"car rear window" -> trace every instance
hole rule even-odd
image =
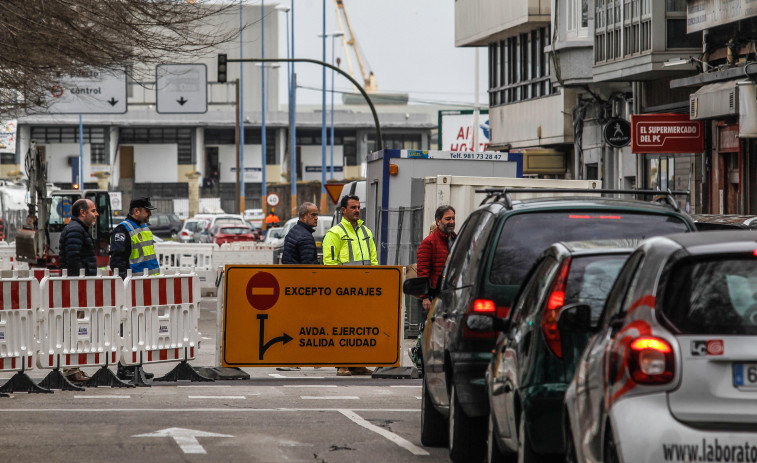
[[[506,220],[498,242],[490,274],[490,283],[502,285],[520,285],[528,270],[540,253],[554,242],[611,239],[642,239],[655,236],[689,231],[686,222],[676,217],[659,214],[643,214],[612,211],[587,211],[585,212],[553,212],[518,214],[513,215]]]
[[[572,259],[566,290],[565,305],[579,303],[589,305],[591,309],[592,321],[597,321],[600,317],[606,299],[614,282],[628,255],[600,255],[576,257]]]
[[[237,235],[246,234],[251,232],[251,229],[247,227],[221,227],[220,232],[220,233],[232,235]]]
[[[757,334],[757,259],[751,256],[747,258],[726,257],[710,259],[688,259],[678,264],[671,272],[671,276],[666,285],[662,313],[665,319],[681,334]]]

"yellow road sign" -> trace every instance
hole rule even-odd
[[[401,321],[401,291],[402,267],[374,266],[246,266],[228,265],[225,269],[222,356],[222,366],[398,366],[400,359]]]

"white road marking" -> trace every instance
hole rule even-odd
[[[341,408],[234,408],[216,408],[212,407],[200,408],[90,408],[86,409],[82,408],[26,408],[8,409],[0,409],[0,416],[9,413],[67,412],[100,413],[122,412],[126,413],[141,412],[157,412],[163,414],[167,412],[197,412],[218,413],[231,412],[229,413],[246,412],[294,412],[298,413],[305,412],[341,412]],[[385,412],[420,413],[420,408],[404,409],[352,408],[353,412]]]
[[[414,397],[418,400],[422,400],[422,398],[423,397],[419,396]]]
[[[196,438],[199,437],[234,437],[230,435],[220,434],[181,428],[167,428],[153,433],[139,434],[131,437],[169,437],[173,438],[183,453],[192,454],[206,454],[205,450],[199,443]]]
[[[420,388],[423,386],[419,385],[390,385],[391,388]]]
[[[243,396],[215,396],[195,395],[191,395],[187,397],[190,399],[237,399],[242,400],[246,399],[246,396],[242,395]],[[248,394],[251,395],[260,395],[258,394]]]
[[[75,395],[74,398],[77,399],[129,399],[131,395]]]
[[[232,387],[232,385],[215,385],[213,384],[203,385],[197,384],[199,385],[178,385],[174,387],[185,388],[189,388],[208,387],[216,388],[221,387]]]
[[[301,396],[300,398],[304,400],[360,400],[359,396]]]
[[[403,438],[383,428],[372,424],[355,413],[355,411],[342,409],[338,411],[357,424],[384,437],[415,455],[428,456],[428,452]]]
[[[335,388],[338,386],[334,385],[285,385],[282,387],[289,388]]]
[[[271,377],[279,379],[325,379],[325,377],[321,376],[287,376],[275,373],[269,373],[268,375]]]

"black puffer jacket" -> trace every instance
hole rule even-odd
[[[304,264],[315,265],[319,264],[317,256],[317,251],[314,239],[312,235],[315,229],[298,220],[297,224],[289,230],[285,238],[282,259],[282,264]]]
[[[80,275],[80,268],[84,268],[86,276],[93,276],[97,275],[97,263],[94,242],[89,232],[89,228],[80,219],[75,217],[66,226],[61,233],[60,242],[60,255],[61,269],[66,269],[69,276],[75,277]]]

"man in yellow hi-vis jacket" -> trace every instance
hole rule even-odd
[[[372,232],[364,225],[364,221],[360,219],[360,201],[358,197],[353,195],[347,195],[342,198],[340,205],[343,217],[340,223],[332,227],[327,233],[322,242],[323,258],[324,265],[378,265],[376,248]]]
[[[372,233],[360,218],[360,201],[358,197],[353,195],[347,195],[342,198],[340,205],[343,218],[340,223],[332,227],[326,234],[322,242],[323,258],[324,265],[378,265],[376,248]],[[363,367],[338,367],[337,376],[369,375],[373,373],[370,369]]]

